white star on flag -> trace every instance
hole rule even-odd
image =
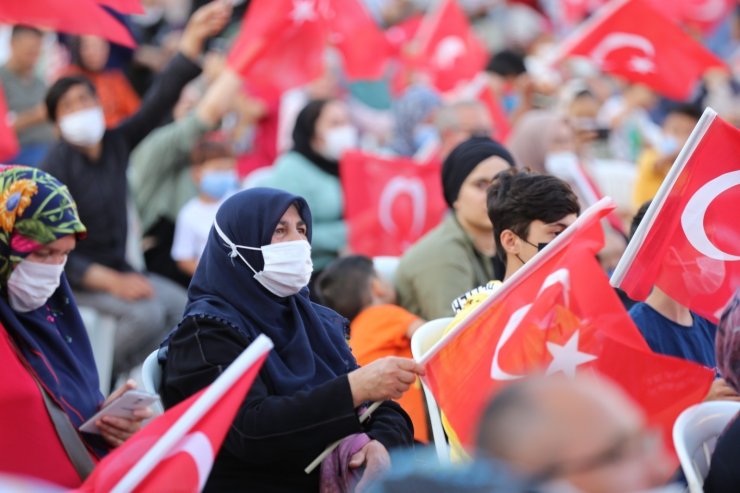
[[[635,72],[645,74],[643,73],[654,72],[655,68],[654,62],[650,58],[644,57],[635,56],[630,59],[629,64],[630,69]]]
[[[546,375],[551,375],[561,371],[567,376],[571,378],[575,377],[577,367],[582,364],[595,360],[596,356],[578,351],[579,333],[577,329],[569,340],[563,346],[550,342],[545,343],[553,359],[546,371]]]
[[[295,24],[300,25],[306,22],[316,21],[318,15],[314,9],[314,0],[293,0],[293,8],[289,15]]]

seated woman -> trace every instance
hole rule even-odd
[[[242,405],[216,459],[205,491],[239,491],[246,489],[263,492],[319,491],[319,473],[305,474],[303,470],[326,446],[348,435],[365,433],[371,440],[352,456],[348,467],[364,471],[361,482],[365,483],[390,464],[387,448],[412,445],[414,432],[409,418],[396,403],[384,402],[364,424],[358,421],[358,410],[365,402],[399,398],[423,371],[412,359],[386,357],[359,369],[347,343],[347,321],[331,310],[311,302],[306,287],[312,272],[311,253],[312,214],[304,198],[273,189],[256,188],[237,193],[221,205],[189,290],[189,302],[182,322],[169,338],[163,372],[162,394],[165,407],[171,407],[211,383],[260,334],[267,334],[275,345]]]
[[[314,228],[312,258],[317,274],[347,246],[347,228],[343,217],[344,197],[339,178],[339,160],[344,152],[357,146],[358,141],[357,130],[350,122],[349,112],[345,104],[338,100],[321,100],[310,101],[298,114],[292,136],[294,144],[293,149],[277,159],[270,175],[256,182],[255,186],[276,188],[305,197],[314,215]]]
[[[64,272],[67,255],[86,231],[79,219],[75,204],[66,187],[49,174],[37,169],[18,166],[1,166],[0,171],[0,329],[0,368],[3,376],[0,383],[0,471],[43,479],[67,487],[78,487],[86,471],[112,447],[118,446],[140,426],[140,421],[150,416],[151,411],[141,412],[136,420],[107,417],[97,423],[102,435],[80,434],[76,429],[99,410],[103,401],[90,343]],[[115,397],[134,385],[128,383],[110,397]]]

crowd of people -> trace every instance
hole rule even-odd
[[[0,26],[0,86],[8,111],[2,117],[17,138],[18,152],[1,160],[0,180],[0,364],[9,376],[1,381],[0,470],[76,488],[108,451],[120,446],[153,415],[146,409],[129,418],[104,417],[96,422],[101,434],[79,433],[77,428],[107,403],[138,384],[129,378],[155,349],[162,367],[161,400],[169,409],[212,383],[260,333],[268,335],[275,345],[233,421],[204,487],[209,491],[436,491],[537,491],[626,492],[681,485],[672,456],[636,404],[615,384],[598,376],[572,379],[536,375],[511,384],[494,396],[480,420],[476,443],[464,448],[450,424],[443,419],[455,467],[413,451],[434,441],[420,380],[426,369],[412,358],[411,338],[425,322],[450,316],[448,333],[570,225],[601,195],[612,195],[618,208],[603,224],[606,242],[597,259],[610,276],[707,105],[736,127],[740,125],[740,10],[736,6],[708,33],[684,26],[726,62],[727,68],[709,70],[686,101],[670,100],[644,84],[609,75],[582,58],[556,70],[545,56],[576,27],[562,19],[563,1],[458,1],[491,55],[479,74],[455,91],[440,91],[423,71],[388,69],[379,81],[350,80],[336,51],[327,47],[325,69],[316,79],[276,96],[263,94],[228,61],[227,52],[253,2],[144,0],[144,14],[118,15],[140,44],[133,51],[96,36],[51,33],[33,25]],[[341,157],[355,150],[438,167],[445,215],[400,256],[390,277],[365,252],[352,250],[346,207],[353,199],[342,179]],[[736,303],[729,306],[718,327],[655,287],[644,302],[619,296],[652,351],[710,367],[717,375],[704,400],[740,400]],[[384,32],[412,30],[433,2],[410,0],[362,0],[365,9]],[[100,382],[80,306],[115,321],[112,382]],[[720,440],[705,491],[740,491],[734,459],[737,420]],[[331,443],[344,439],[345,468],[337,473],[327,466],[307,475],[303,469]],[[473,93],[482,87],[492,94],[500,114]],[[368,421],[357,418],[374,401],[383,401]],[[117,386],[107,397],[99,389]]]

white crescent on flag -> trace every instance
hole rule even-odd
[[[187,435],[178,443],[166,457],[169,458],[181,452],[185,453],[191,456],[196,466],[198,474],[199,490],[203,490],[213,465],[215,456],[212,444],[205,434],[201,432],[195,432]]]
[[[424,228],[426,213],[426,191],[423,182],[418,178],[409,178],[397,176],[390,180],[384,188],[381,194],[378,205],[378,215],[381,226],[389,233],[395,233],[398,229],[392,216],[392,207],[397,197],[402,194],[406,194],[411,198],[413,206],[413,212],[411,229],[410,233],[414,235],[420,235]]]
[[[465,53],[466,49],[465,44],[461,38],[457,36],[447,36],[440,41],[435,49],[434,58],[436,65],[443,69],[451,69],[454,65],[455,61]]]
[[[636,72],[643,73],[654,71],[655,47],[648,39],[643,36],[631,33],[619,32],[614,32],[606,36],[591,52],[591,56],[596,63],[600,65],[604,64],[609,54],[617,50],[625,48],[630,48],[638,50],[642,52],[644,56],[636,56],[631,59],[629,63],[632,70]]]
[[[704,224],[704,219],[708,208],[719,195],[730,188],[740,185],[740,170],[723,174],[711,180],[698,189],[689,200],[681,216],[681,225],[688,240],[694,248],[708,258],[723,261],[740,261],[740,256],[728,253],[720,249],[708,238]]]

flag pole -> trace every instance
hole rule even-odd
[[[647,233],[651,229],[658,214],[662,208],[670,192],[691,156],[718,114],[712,108],[707,107],[680,152],[655,196],[633,236],[630,240],[624,253],[620,259],[610,280],[610,284],[614,287],[620,287]]]
[[[304,470],[305,474],[310,474],[325,458],[333,452],[343,439],[340,439],[326,447],[324,451],[311,462]],[[359,418],[360,424],[367,420],[372,413],[381,405],[382,401],[377,401],[372,404],[369,407]]]
[[[111,491],[111,493],[127,493],[134,490],[139,484],[189,431],[244,374],[251,366],[274,347],[272,341],[262,333],[237,358],[203,393],[133,466]]]

